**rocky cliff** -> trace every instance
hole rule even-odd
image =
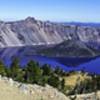
[[[98,25],[97,27],[92,25],[88,26],[83,25],[83,26],[78,25],[66,24],[58,23],[54,23],[47,21],[43,22],[35,19],[31,17],[29,17],[24,20],[17,21],[13,22],[5,22],[1,21],[0,24],[0,47],[15,46],[22,46],[31,45],[52,44],[57,44],[62,42],[66,40],[77,40],[90,44],[95,44],[99,45],[100,43],[100,28]]]

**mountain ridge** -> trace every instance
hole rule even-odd
[[[77,41],[77,40],[88,44],[88,43],[92,42],[98,44],[100,43],[100,27],[89,26],[73,25],[64,25],[61,23],[55,23],[47,21],[43,21],[37,20],[36,19],[32,17],[29,17],[24,20],[14,21],[9,22],[11,21],[6,22],[2,21],[0,23],[0,45],[1,49],[2,47],[19,46],[24,46],[31,45],[29,46],[36,45],[47,45],[58,44],[66,40],[68,40]]]

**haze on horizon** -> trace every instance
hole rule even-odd
[[[7,20],[5,21],[12,20],[16,20],[23,19],[29,16],[35,17],[36,19],[45,20],[64,22],[73,22],[71,21],[80,22],[100,22],[100,0],[0,0],[0,20]]]

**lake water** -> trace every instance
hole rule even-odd
[[[100,74],[100,57],[82,58],[76,57],[78,58],[74,57],[49,57],[38,55],[35,53],[37,49],[34,49],[34,47],[17,47],[13,48],[8,48],[0,49],[0,59],[4,62],[6,66],[9,66],[10,65],[12,60],[14,57],[18,57],[20,61],[20,64],[23,68],[30,60],[32,60],[36,61],[40,63],[40,65],[45,64],[50,64],[52,68],[53,67],[54,68],[58,66],[65,71],[78,70],[83,70],[87,72],[92,73]]]

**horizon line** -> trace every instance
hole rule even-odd
[[[28,18],[28,17],[32,18],[36,19],[34,20],[47,21],[51,22],[64,23],[91,23],[92,25],[92,23],[96,24],[100,24],[100,21],[91,21],[77,20],[70,20],[66,18],[66,20],[62,18],[63,19],[50,19],[38,18],[40,17],[37,18],[32,16],[28,16],[26,17],[20,18],[16,17],[18,18],[0,18],[0,21],[7,22],[11,22],[24,20]]]

